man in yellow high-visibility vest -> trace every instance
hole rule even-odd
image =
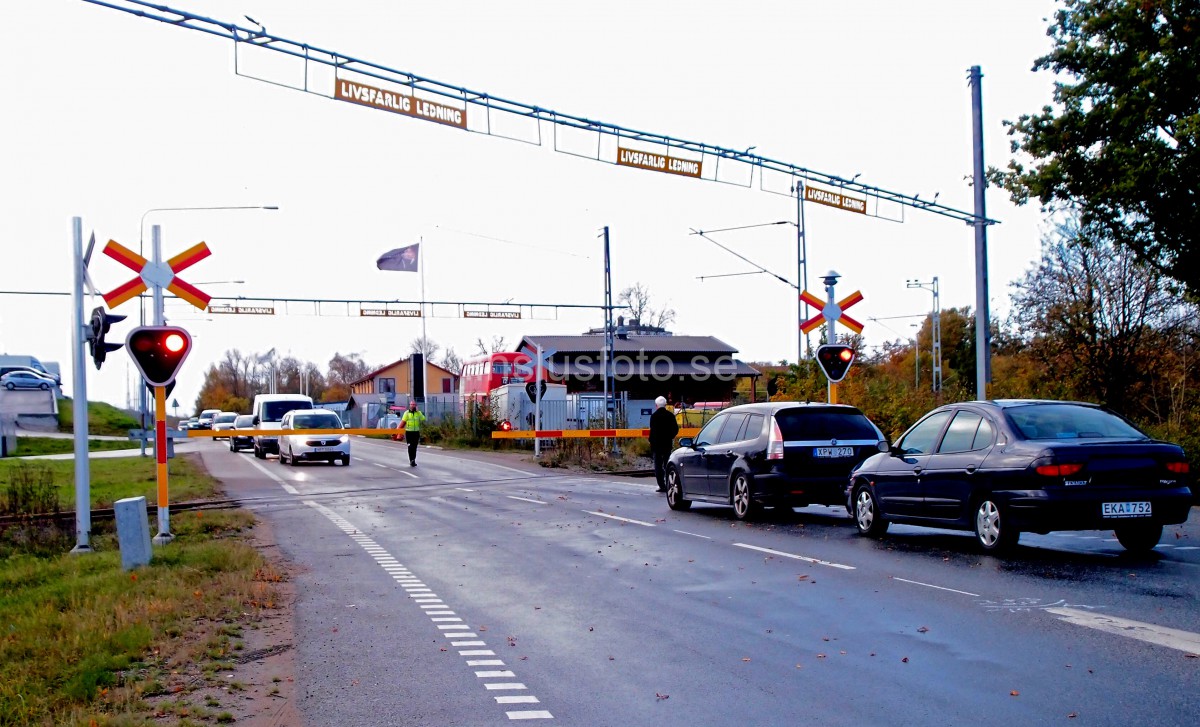
[[[416,401],[412,400],[400,420],[400,428],[404,430],[410,462],[410,466],[415,467],[417,449],[420,439],[420,428],[427,418],[417,407]]]

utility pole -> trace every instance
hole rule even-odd
[[[84,345],[86,334],[83,317],[84,258],[82,236],[82,219],[75,216],[72,220],[73,242],[73,319],[72,328],[73,380],[73,421],[76,509],[76,544],[71,552],[77,554],[93,552],[90,546],[90,465],[88,455],[88,407]]]
[[[935,395],[941,392],[942,386],[942,355],[941,338],[939,276],[933,276],[931,283],[926,283],[916,280],[906,280],[906,287],[930,290],[933,296],[933,302],[931,326],[931,351],[933,359],[932,382],[932,390]]]
[[[985,197],[986,183],[983,152],[983,131],[981,81],[982,75],[980,66],[971,66],[969,73],[969,84],[971,88],[973,130],[973,164],[974,218],[972,222],[975,232],[976,301],[976,380],[977,400],[987,400],[987,385],[991,380],[990,359],[990,331],[987,252],[987,223]]]

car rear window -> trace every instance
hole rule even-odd
[[[234,414],[221,414],[216,417],[214,421],[216,423],[230,423],[235,421],[238,415]]]
[[[1071,404],[1056,404],[1036,404],[1006,409],[1006,414],[1024,438],[1036,440],[1049,440],[1091,438],[1126,438],[1145,439],[1146,435],[1119,417],[1101,409]]]
[[[251,428],[253,425],[253,416],[249,415],[239,415],[235,421],[235,427],[240,428]]]
[[[813,408],[788,409],[777,412],[774,416],[785,441],[811,441],[835,439],[844,440],[879,440],[879,435],[867,417],[855,409]]]

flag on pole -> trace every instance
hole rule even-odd
[[[418,261],[419,243],[391,250],[378,257],[377,268],[381,270],[412,272],[418,272]]]

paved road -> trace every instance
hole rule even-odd
[[[857,537],[843,510],[815,508],[741,525],[725,509],[701,506],[673,514],[650,482],[558,472],[486,456],[422,451],[417,469],[408,468],[402,445],[355,439],[353,466],[284,466],[202,442],[207,467],[274,526],[279,544],[299,567],[296,618],[299,707],[310,725],[489,725],[531,720],[568,725],[792,725],[797,724],[1194,725],[1200,646],[1200,522],[1169,529],[1157,553],[1139,558],[1126,555],[1106,532],[1023,537],[1018,551],[1004,559],[978,554],[966,534],[898,527],[882,542]]]

